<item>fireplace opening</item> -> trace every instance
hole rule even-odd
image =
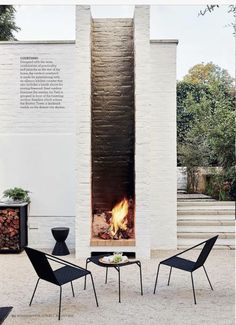
[[[91,101],[91,124],[92,130],[91,135],[92,199],[92,212],[91,245],[133,245],[135,238],[135,122],[134,87],[134,62],[133,19],[93,19],[92,24],[91,43],[91,81],[91,88],[92,92]]]

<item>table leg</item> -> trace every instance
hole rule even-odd
[[[108,272],[108,267],[106,267],[106,271],[105,284],[107,284]]]
[[[121,299],[120,286],[120,268],[118,268],[118,272],[119,284],[119,303],[121,303]]]
[[[143,291],[142,278],[142,272],[141,263],[139,260],[137,263],[138,267],[139,265],[140,273],[140,281],[141,295],[143,295]]]
[[[119,293],[119,303],[121,303],[121,293],[120,278],[120,268],[119,267],[115,267],[115,268],[118,272],[118,279]]]
[[[86,285],[87,275],[85,275],[84,284],[84,290],[86,290]],[[86,267],[85,267],[87,271],[87,266],[90,261],[90,260],[88,257],[86,260]]]

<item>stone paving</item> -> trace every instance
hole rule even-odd
[[[108,284],[104,284],[105,270],[93,265],[89,266],[93,273],[100,306],[96,308],[91,285],[88,281],[88,289],[84,292],[82,279],[75,281],[74,285],[76,297],[72,297],[70,284],[63,286],[62,307],[62,317],[59,323],[57,319],[59,295],[59,290],[56,286],[42,281],[36,293],[34,302],[30,308],[28,305],[37,277],[29,261],[24,252],[18,255],[0,255],[1,274],[0,287],[0,306],[11,306],[15,307],[3,325],[15,325],[22,324],[26,325],[67,324],[79,325],[102,324],[163,325],[214,325],[235,325],[234,317],[235,311],[234,269],[234,251],[223,251],[213,250],[205,265],[215,291],[210,290],[206,277],[202,269],[197,270],[194,274],[197,302],[195,306],[193,300],[190,273],[173,269],[170,287],[167,286],[168,274],[169,269],[165,266],[161,267],[159,281],[156,295],[153,295],[153,289],[157,264],[160,260],[177,253],[173,251],[157,251],[157,257],[149,260],[142,260],[143,272],[144,296],[140,296],[139,275],[136,265],[121,270],[122,303],[118,303],[118,293],[117,272],[112,269],[109,275]],[[83,266],[85,264],[85,260],[76,260],[73,254],[64,258]],[[187,258],[195,259],[199,251],[193,251]]]

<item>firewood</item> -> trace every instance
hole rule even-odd
[[[107,240],[111,239],[110,235],[108,233],[104,232],[101,232],[97,235],[102,239]]]
[[[18,212],[19,214],[19,209],[5,208],[7,209],[4,209],[0,210],[0,249],[5,250],[10,249],[14,250],[19,249],[19,217]]]

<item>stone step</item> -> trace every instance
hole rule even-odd
[[[197,226],[206,227],[211,226],[209,227],[218,226],[230,226],[235,227],[235,221],[234,219],[230,220],[226,219],[220,220],[212,220],[206,219],[204,220],[188,219],[186,220],[178,220],[177,222],[177,226],[180,227],[193,227]]]
[[[182,191],[182,193],[178,191],[177,194],[177,198],[178,202],[180,200],[186,201],[193,200],[191,201],[200,200],[210,200],[217,201],[215,200],[210,196],[203,194],[193,194],[183,193]]]
[[[210,238],[218,234],[219,236],[218,240],[220,239],[225,240],[232,239],[234,242],[235,237],[235,233],[233,232],[215,232],[211,231],[213,232],[193,232],[195,233],[189,232],[178,232],[177,234],[177,238],[180,239],[197,239],[202,240],[202,241]]]
[[[193,235],[195,238],[195,234],[197,233],[199,234],[210,233],[222,233],[233,234],[235,237],[235,228],[233,224],[233,226],[217,225],[206,226],[200,225],[197,225],[193,226],[179,226],[177,227],[178,235],[180,234],[184,234],[188,233]]]
[[[178,214],[177,219],[178,221],[191,220],[197,220],[195,221],[204,220],[214,220],[218,221],[227,220],[235,221],[235,217],[234,214],[206,214],[196,214],[185,213],[181,214]]]
[[[205,207],[226,208],[230,207],[234,209],[235,209],[235,202],[233,201],[219,201],[211,200],[213,201],[208,200],[204,201],[188,200],[186,201],[177,201],[177,206],[180,207]]]
[[[188,209],[181,208],[181,210],[179,209],[177,210],[177,214],[178,216],[187,215],[195,215],[193,216],[200,215],[231,215],[235,216],[235,211],[232,209],[204,209],[196,208],[198,209],[190,208],[192,209],[188,208]]]
[[[177,200],[178,204],[180,201],[180,203],[185,202],[216,202],[216,200],[211,198],[207,199],[209,198],[201,199],[181,199],[177,198]]]
[[[220,250],[231,249],[231,250],[233,249],[234,251],[235,247],[233,244],[233,246],[229,245],[221,245],[215,244],[213,249]],[[192,246],[194,246],[194,244],[189,244],[184,245],[178,245],[178,250],[185,250],[191,247]],[[203,248],[201,247],[197,247],[196,250],[200,250]]]
[[[215,234],[211,233],[210,236],[206,236],[203,238],[178,238],[177,245],[179,250],[180,249],[186,249],[195,245],[214,236]],[[232,239],[218,238],[214,247],[214,248],[227,249],[235,249],[235,239]],[[203,248],[202,247],[201,245],[199,249]]]

